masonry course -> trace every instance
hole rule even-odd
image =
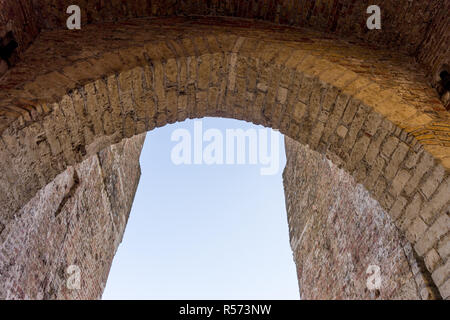
[[[109,147],[79,164],[64,171],[45,187],[18,212],[15,220],[5,226],[0,239],[0,299],[96,299],[101,298],[114,255],[122,239],[140,176],[139,155],[145,138],[141,135]],[[80,288],[72,288],[67,285],[71,274],[66,271],[72,265],[80,269]]]
[[[0,14],[8,32],[12,30],[19,45],[14,57],[14,64],[0,77],[0,173],[2,180],[0,187],[0,239],[4,239],[6,230],[15,223],[18,212],[59,175],[93,157],[106,148],[123,140],[170,123],[207,116],[227,117],[249,121],[279,130],[288,137],[311,148],[353,177],[379,205],[409,244],[425,272],[427,286],[420,285],[420,297],[449,297],[449,270],[450,116],[433,85],[433,75],[448,58],[448,20],[441,10],[450,3],[437,1],[423,9],[424,2],[384,1],[388,16],[405,6],[420,13],[417,17],[430,22],[410,28],[410,10],[395,22],[387,22],[386,28],[397,32],[371,34],[356,30],[353,39],[343,19],[331,24],[322,15],[330,12],[327,2],[311,7],[306,21],[285,10],[288,1],[266,1],[266,6],[244,6],[232,1],[203,6],[200,2],[172,2],[176,7],[157,2],[143,6],[153,14],[140,17],[131,0],[122,7],[113,1],[103,6],[82,6],[85,26],[76,32],[60,28],[62,2],[53,1],[53,6],[46,6],[46,2],[35,1],[33,6],[23,5],[29,24],[18,18],[21,12],[11,3],[0,2],[0,8],[10,8]],[[349,9],[349,21],[358,21],[356,6],[337,1],[336,13]],[[191,14],[211,14],[207,17],[180,17],[177,10]],[[114,189],[108,189],[107,194],[114,194]],[[437,288],[431,295],[429,288]]]
[[[283,176],[291,246],[296,263],[301,299],[434,299],[440,296],[423,261],[415,255],[410,243],[399,231],[391,218],[369,194],[361,184],[357,184],[353,177],[335,165],[324,156],[286,137],[287,164]],[[373,264],[380,268],[381,284],[379,288],[371,290],[367,287],[367,281],[370,275],[367,271]],[[433,256],[425,260],[438,259],[432,250]]]

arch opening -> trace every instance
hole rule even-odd
[[[189,118],[219,116],[245,120],[272,128],[324,155],[355,177],[390,215],[421,258],[434,257],[426,266],[439,290],[448,295],[448,255],[443,251],[448,240],[449,221],[448,210],[450,146],[446,139],[449,117],[434,91],[420,80],[420,70],[405,70],[397,56],[339,40],[330,40],[317,33],[306,33],[306,38],[298,39],[299,30],[272,30],[266,26],[253,30],[231,25],[207,27],[180,18],[180,24],[151,26],[154,21],[142,19],[112,27],[106,41],[93,36],[101,25],[88,27],[52,52],[47,50],[53,36],[69,36],[61,30],[44,33],[34,45],[35,52],[50,52],[48,59],[42,62],[40,70],[32,66],[37,63],[29,54],[3,77],[0,101],[2,109],[0,153],[5,165],[0,168],[4,180],[0,201],[3,208],[0,225],[6,226],[32,197],[59,174],[113,144],[160,126]],[[390,75],[382,71],[386,66],[395,71]],[[82,43],[82,49],[73,50],[77,43]],[[133,39],[119,37],[125,33]],[[200,29],[205,34],[196,36]]]
[[[434,287],[422,287],[421,281],[428,281],[426,269],[413,253],[411,245],[400,233],[388,215],[361,184],[357,184],[353,177],[335,165],[324,156],[286,137],[288,162],[283,175],[289,226],[289,242],[294,254],[302,297],[308,299],[372,298],[393,299],[419,299],[423,293],[421,289],[427,289],[428,295],[437,294]],[[46,298],[99,298],[107,280],[110,264],[122,239],[125,227],[137,212],[130,214],[131,204],[139,206],[139,192],[134,196],[139,181],[143,184],[142,197],[152,200],[151,188],[144,188],[149,179],[162,192],[153,191],[153,196],[173,199],[182,197],[174,187],[163,188],[161,181],[156,177],[145,177],[139,178],[139,154],[145,136],[139,135],[107,148],[61,174],[22,210],[19,220],[7,226],[8,241],[24,246],[19,256],[14,255],[14,267],[27,266],[22,274],[15,279],[15,286],[25,291],[9,290],[7,298],[37,297],[44,292]],[[166,131],[165,141],[161,144],[150,136],[148,141],[157,143],[151,153],[158,153],[164,161],[172,165],[171,153],[176,143],[166,144],[174,130],[172,125],[157,129],[155,133]],[[72,290],[66,287],[64,269],[66,265],[76,266],[83,270],[80,290]],[[368,290],[366,269],[374,264],[381,267],[383,279],[381,288],[374,290]],[[27,264],[34,259],[42,263],[42,269],[48,270],[47,277],[42,283],[48,286],[45,290],[29,285],[41,273]],[[39,256],[31,259],[26,253],[37,249],[41,232],[48,232],[47,243],[57,243],[61,250],[56,250],[50,245],[38,250]],[[253,185],[249,168],[259,176],[261,171],[250,164],[238,173],[240,185]],[[263,215],[271,195],[261,196],[256,193],[255,198],[259,203],[255,207],[242,209],[241,214],[261,207],[257,211]],[[261,255],[270,260],[270,250],[265,250],[264,240],[258,240],[258,234],[254,232],[251,237]],[[173,215],[171,207],[166,205],[150,212],[152,205],[141,203],[148,215],[154,213]],[[167,269],[189,274],[189,263],[182,260]],[[28,219],[33,219],[33,227],[28,230],[26,240],[20,240],[17,236]],[[141,266],[129,266],[123,271],[137,275],[146,264],[141,262]],[[195,212],[206,211],[205,200],[195,202]],[[272,219],[264,236],[267,241],[275,230],[269,228],[277,223]],[[189,177],[188,185],[201,174],[187,169]],[[222,208],[233,197],[228,195],[226,200],[219,194],[218,202]],[[210,187],[201,197],[213,196],[218,189]],[[161,168],[161,162],[155,168],[166,175],[174,168]],[[221,268],[210,268],[208,272],[212,277]],[[283,207],[281,212],[269,212],[272,216],[282,214],[286,224]],[[170,240],[154,245],[171,247]],[[278,185],[281,197],[281,175],[277,173]],[[180,172],[173,172],[175,184],[180,177]],[[252,232],[243,225],[236,227],[241,231]],[[41,206],[49,201],[54,202],[53,207]],[[239,273],[246,273],[245,265],[241,264]],[[122,275],[122,281],[132,282],[131,278]],[[63,270],[59,278],[52,269]],[[160,234],[153,241],[161,241],[165,238]],[[184,235],[170,234],[166,236],[177,238]],[[153,265],[163,262],[154,257]],[[260,188],[260,192],[269,192],[270,188]],[[170,251],[180,250],[180,245],[176,245]],[[149,222],[140,220],[141,228]],[[234,125],[240,129],[252,126]],[[214,166],[216,172],[225,166]],[[176,219],[171,219],[169,224],[177,224]],[[247,157],[251,152],[251,147],[247,146]],[[283,237],[287,248],[287,232]],[[136,237],[136,228],[129,231]],[[260,284],[259,290],[264,293],[264,286]],[[189,129],[194,136],[194,124]],[[232,169],[223,174],[231,176]],[[10,269],[4,276],[12,276]],[[157,288],[157,281],[149,287]],[[171,225],[169,233],[177,228]],[[122,244],[127,246],[126,235]],[[417,267],[421,273],[413,274]],[[63,187],[64,192],[54,192]],[[190,192],[195,192],[195,188],[189,187]],[[261,221],[266,218],[253,216]],[[140,261],[130,259],[132,264]],[[134,249],[142,248],[142,243]],[[138,279],[144,284],[146,279]],[[206,166],[197,166],[200,170]],[[231,186],[234,191],[239,188]]]
[[[254,147],[252,139],[254,132],[258,140],[262,136],[261,129],[270,143],[271,135],[269,129],[230,119],[204,118],[200,120],[190,120],[165,126],[147,133],[145,143],[140,157],[141,177],[122,242],[114,259],[102,299],[141,298],[158,299],[299,299],[299,294],[294,263],[289,245],[287,221],[281,175],[285,161],[282,135],[276,134],[279,143],[277,155],[280,159],[280,167],[269,175],[261,175],[261,168],[267,168],[269,164],[250,161]],[[192,139],[190,163],[179,163],[171,154],[183,141],[171,141],[179,132],[188,134]],[[226,149],[227,132],[242,130],[249,133],[244,148],[237,147],[238,138],[234,138],[235,142],[234,162],[226,161]],[[223,158],[218,156],[212,164],[208,159],[209,150],[214,141],[208,140],[212,133],[218,139],[223,138]],[[203,161],[194,162],[194,149],[201,149],[204,156]],[[205,139],[201,148],[193,142],[200,136]],[[240,150],[245,152],[245,161],[237,162]]]

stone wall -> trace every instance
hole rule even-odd
[[[58,175],[55,180],[43,188],[18,214],[12,222],[0,230],[0,299],[97,299],[101,297],[116,250],[121,241],[140,176],[138,157],[145,137],[140,135],[110,147]],[[297,266],[298,278],[302,299],[427,299],[440,298],[440,294],[434,285],[424,263],[414,252],[409,242],[402,237],[389,216],[361,185],[356,183],[353,177],[329,161],[326,157],[291,139],[286,137],[287,164],[283,176],[284,180],[291,244]],[[378,290],[368,290],[366,284],[369,275],[365,273],[369,265],[377,265],[381,267],[382,287]],[[67,268],[73,264],[81,271],[81,286],[79,290],[67,288],[67,282],[71,275]]]
[[[440,297],[423,263],[414,253],[410,244],[400,233],[389,216],[369,194],[362,185],[356,183],[354,178],[319,154],[291,139],[286,137],[287,164],[283,174],[291,244],[297,268],[301,299],[431,299]],[[373,269],[366,273],[370,265],[380,266],[381,286],[372,290],[367,287],[367,279],[375,273]]]
[[[101,297],[114,255],[121,240],[131,207],[140,176],[139,156],[145,136],[140,135],[110,147],[58,175],[55,180],[46,186],[24,207],[18,212],[14,220],[7,225],[0,228],[0,299],[96,299]],[[72,282],[75,270],[67,269],[71,265],[78,266],[80,273],[80,288],[76,289],[76,282]],[[67,287],[68,282],[75,287]]]
[[[228,16],[267,21],[277,24],[311,28],[340,36],[359,40],[378,46],[386,46],[391,49],[400,50],[417,57],[419,62],[423,63],[434,77],[444,63],[449,63],[448,47],[450,32],[448,15],[450,4],[447,0],[422,1],[418,0],[360,0],[356,1],[346,0],[333,0],[329,1],[317,0],[212,0],[208,1],[188,0],[79,0],[75,2],[81,7],[83,24],[125,20],[134,17],[189,16]],[[18,0],[12,1],[0,0],[0,38],[3,24],[13,31],[20,45],[19,51],[23,51],[42,28],[64,29],[67,17],[66,8],[74,2],[70,0]],[[367,6],[375,4],[379,5],[382,11],[382,31],[369,32],[365,27]]]
[[[450,115],[430,81],[434,84],[443,64],[449,64],[449,1],[380,0],[373,2],[382,6],[383,30],[369,32],[364,26],[368,1],[272,0],[257,1],[137,0],[123,1],[81,0],[83,29],[75,31],[66,29],[64,23],[69,0],[0,1],[0,49],[3,56],[16,40],[18,47],[0,61],[0,231],[13,225],[36,193],[54,180],[57,176],[91,157],[110,145],[160,126],[189,118],[219,116],[245,120],[271,127],[325,155],[343,168],[368,190],[403,233],[427,268],[444,299],[450,296],[450,216]],[[112,170],[107,156],[97,156],[106,170]],[[77,178],[68,172],[67,185],[76,184]],[[117,188],[105,186],[110,194],[117,192]]]
[[[13,64],[19,60],[20,56],[36,38],[40,31],[39,21],[40,19],[39,14],[33,4],[33,1],[27,0],[0,0],[0,77]],[[17,43],[18,47],[5,58],[3,50],[12,39]]]
[[[449,211],[450,169],[450,114],[444,108],[435,91],[425,83],[420,68],[404,55],[387,50],[378,50],[314,32],[234,19],[206,19],[168,18],[164,19],[137,19],[122,23],[86,26],[79,32],[60,30],[42,33],[21,61],[0,80],[0,114],[4,127],[0,140],[0,158],[4,164],[0,169],[3,182],[0,186],[0,223],[7,225],[34,194],[68,167],[80,162],[111,144],[161,126],[188,118],[219,116],[245,120],[275,129],[323,154],[342,167],[363,185],[388,213],[425,263],[443,297],[450,296],[450,266],[448,250],[450,223]]]

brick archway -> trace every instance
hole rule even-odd
[[[174,18],[170,19],[139,19],[117,24],[90,25],[79,32],[51,31],[42,33],[18,64],[7,72],[2,80],[0,93],[1,121],[0,158],[5,160],[0,170],[5,183],[0,185],[1,222],[5,225],[33,195],[67,168],[112,144],[160,126],[189,118],[216,116],[235,118],[271,127],[323,154],[355,177],[391,216],[423,259],[449,231],[450,145],[448,141],[449,115],[433,90],[427,86],[418,66],[405,67],[407,57],[325,36],[317,32],[279,27],[261,23],[248,28],[246,21]],[[439,260],[429,271],[441,293],[448,292],[448,257]]]

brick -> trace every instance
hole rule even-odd
[[[351,155],[350,156],[350,160],[346,166],[350,172],[352,171],[354,167],[358,162],[362,160],[366,152],[368,146],[370,142],[370,138],[364,135],[356,142],[352,149]]]
[[[396,148],[399,142],[399,139],[394,136],[389,136],[383,145],[381,150],[384,156],[385,155],[386,157],[390,157]]]
[[[411,223],[406,232],[408,241],[412,243],[414,243],[424,234],[428,227],[425,223],[420,217],[416,217]],[[405,215],[408,215],[408,212],[406,212]],[[411,218],[407,220],[411,221]]]
[[[395,220],[397,220],[400,216],[407,203],[407,199],[404,199],[406,198],[400,196],[400,197],[397,198],[392,207],[390,210],[391,217]]]
[[[418,161],[420,157],[420,153],[416,152],[412,150],[409,150],[408,155],[405,162],[405,166],[407,169],[411,169],[416,166]]]
[[[341,125],[342,126],[340,126],[336,129],[336,133],[342,138],[345,138],[346,134],[347,134],[348,130],[347,128]]]
[[[408,227],[415,218],[418,217],[422,202],[422,197],[418,194],[416,194],[412,200],[408,202],[408,205],[406,206],[405,213],[401,218],[400,229],[404,230],[408,229]]]
[[[365,108],[364,108],[360,105],[356,114],[354,120],[353,120],[348,133],[345,139],[342,147],[344,151],[350,150],[353,146],[357,138],[358,132],[360,131],[364,121],[367,114]]]
[[[415,246],[416,251],[421,255],[422,255],[432,247],[434,246],[441,236],[445,234],[450,228],[450,218],[444,214],[439,217],[433,224],[423,235],[417,242]]]
[[[409,148],[406,144],[402,143],[400,143],[392,155],[391,159],[386,166],[384,176],[389,180],[394,178],[401,163],[405,157]]]
[[[358,100],[352,99],[350,99],[348,103],[342,118],[342,123],[345,125],[349,125],[352,121],[358,109],[359,105],[360,104]]]
[[[373,163],[376,159],[379,153],[380,148],[381,144],[385,138],[388,133],[388,131],[383,128],[379,130],[378,130],[374,137],[372,139],[365,157],[367,162],[371,165],[373,165]]]
[[[382,116],[379,114],[373,111],[368,115],[368,116],[364,124],[364,128],[365,132],[371,136],[373,136],[376,132],[378,128],[382,121]]]
[[[450,192],[450,180],[448,177],[447,180],[441,184],[435,194],[426,205],[424,205],[421,211],[421,215],[425,222],[430,223],[434,220],[441,210],[449,201],[448,196]]]
[[[450,235],[445,236],[447,237],[442,238],[438,246],[438,250],[437,248],[439,254],[443,259],[447,259],[450,255]]]
[[[368,177],[367,178],[364,182],[364,186],[370,191],[372,190],[383,169],[385,162],[380,156],[376,161],[374,165],[369,169]]]
[[[443,284],[449,279],[450,275],[450,260],[447,260],[446,263],[438,268],[432,273],[432,277],[438,287],[439,287]]]
[[[314,128],[311,133],[310,142],[310,144],[313,149],[316,148],[320,140],[322,133],[324,129],[324,124],[321,122],[317,122],[315,127]]]
[[[410,175],[408,171],[404,170],[400,170],[397,174],[393,180],[391,188],[391,194],[394,196],[398,196],[401,192],[409,179],[410,179]]]
[[[338,95],[334,104],[334,107],[328,120],[326,124],[326,127],[324,131],[323,138],[326,141],[328,141],[329,137],[333,132],[336,128],[344,112],[348,102],[349,97],[341,94],[342,95]],[[339,126],[337,132],[340,137],[345,137],[347,130],[344,126]],[[345,133],[342,131],[345,130]]]
[[[428,270],[435,270],[435,268],[440,261],[441,259],[439,255],[435,249],[431,249],[425,256],[425,258],[424,260]]]
[[[283,103],[285,103],[286,102],[288,90],[285,88],[279,87],[278,91],[278,95],[277,98],[278,102]]]
[[[409,195],[413,192],[414,192],[417,187],[418,186],[421,179],[426,172],[432,168],[433,163],[433,159],[431,155],[425,152],[422,156],[420,161],[416,168],[414,168],[412,177],[405,187],[405,192]]]
[[[299,93],[299,97],[300,101],[304,102],[305,100],[310,102],[309,103],[309,113],[310,121],[314,123],[316,121],[319,114],[321,108],[322,92],[323,91],[321,86],[319,83],[313,82],[312,92],[305,94],[310,96],[309,100],[303,97],[303,101],[300,97],[300,91]]]
[[[445,173],[445,169],[441,166],[437,166],[433,171],[430,176],[421,187],[421,190],[426,197],[430,198],[433,193],[437,188],[440,184],[444,177]]]

